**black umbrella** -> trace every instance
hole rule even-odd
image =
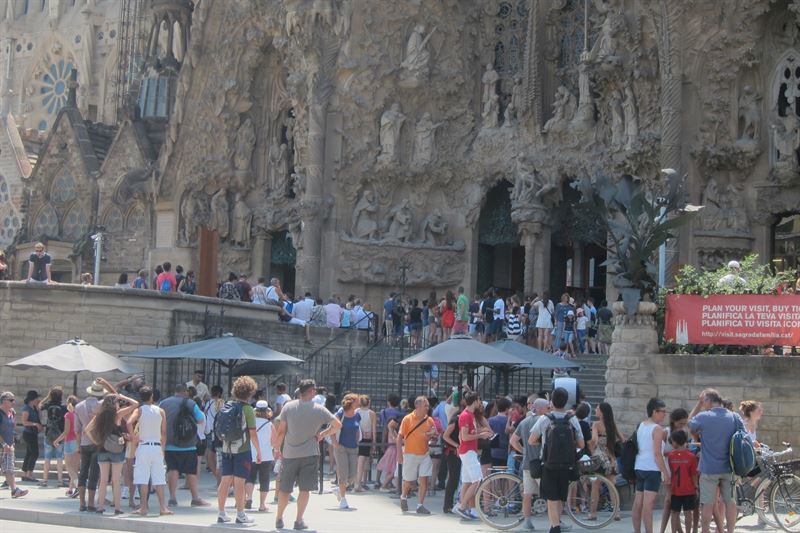
[[[528,362],[524,359],[514,354],[506,353],[491,346],[477,341],[466,335],[455,335],[448,340],[426,349],[396,364],[447,365],[453,365],[461,367],[503,365],[522,365]]]
[[[303,369],[297,364],[278,361],[247,361],[236,366],[233,375],[236,377],[247,375],[282,376],[283,375],[299,375],[303,373]]]
[[[527,361],[519,367],[521,368],[552,369],[557,368],[580,368],[580,364],[576,362],[560,358],[548,353],[523,343],[507,339],[491,342],[489,345],[505,353],[514,355]]]

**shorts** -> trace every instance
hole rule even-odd
[[[460,478],[462,483],[473,483],[481,481],[483,479],[481,467],[477,454],[474,450],[469,450],[464,454],[458,454],[461,461],[461,471]]]
[[[195,450],[181,451],[166,450],[165,457],[167,471],[177,471],[181,474],[188,475],[197,475],[197,460]]]
[[[207,446],[207,441],[208,440],[204,439],[202,440],[198,440],[196,447],[196,454],[199,458],[205,455]]]
[[[563,336],[561,340],[563,342],[569,343],[573,341],[574,333],[571,331],[563,331]]]
[[[415,481],[421,477],[429,477],[432,473],[432,460],[428,454],[417,454],[403,453],[403,466],[402,473],[403,481]]]
[[[422,323],[411,323],[409,327],[410,331],[419,331],[421,332],[423,328]]]
[[[495,319],[487,325],[486,330],[486,335],[493,335],[502,332],[503,319]]]
[[[529,470],[527,468],[523,470],[523,494],[527,495],[531,495],[538,494],[539,490],[538,483],[531,475]]]
[[[358,449],[358,456],[362,457],[370,457],[372,448],[372,440],[363,439],[359,442]]]
[[[234,454],[230,453],[222,453],[221,472],[222,477],[231,476],[248,480],[251,476],[251,470],[253,465],[251,452],[248,448],[248,450]]]
[[[146,485],[150,482],[153,486],[166,485],[166,470],[164,460],[164,455],[160,443],[156,444],[148,443],[140,443],[136,450],[135,461],[133,472],[133,481],[135,485]]]
[[[62,460],[64,456],[64,448],[62,445],[54,446],[51,442],[50,444],[46,438],[44,440],[44,460]]]
[[[542,478],[540,483],[541,497],[549,501],[566,501],[568,493],[568,488],[573,478],[573,474],[572,470],[543,468]]]
[[[0,451],[0,471],[4,474],[14,474],[14,461],[15,459],[13,449]]]
[[[259,464],[253,464],[250,473],[249,483],[255,484],[258,479],[259,482],[259,492],[268,492],[269,490],[271,475],[274,465],[274,461],[263,461]]]
[[[453,334],[467,334],[468,328],[468,321],[462,320],[455,320],[453,328]]]
[[[491,457],[491,463],[490,463],[492,467],[508,467],[508,457],[504,458],[501,458]]]
[[[349,483],[354,482],[357,474],[358,448],[349,448],[340,445],[334,448],[334,456],[336,464],[337,476],[338,483]]]
[[[661,471],[651,471],[635,470],[636,480],[635,490],[638,492],[648,491],[649,492],[658,492],[661,485]]]
[[[492,463],[491,453],[491,449],[488,448],[483,450],[479,450],[479,461],[481,465],[491,465]]]
[[[308,492],[318,490],[319,486],[318,481],[319,456],[312,456],[297,458],[284,458],[282,461],[282,467],[280,478],[279,491],[286,493],[291,493],[296,485],[299,487],[300,491]]]
[[[64,447],[63,452],[65,455],[69,455],[78,452],[78,443],[77,439],[69,441],[64,441]]]
[[[98,464],[110,463],[111,464],[121,464],[125,462],[125,452],[114,453],[105,451],[101,451],[97,453],[97,460]]]
[[[720,496],[724,503],[734,502],[734,478],[732,473],[725,473],[723,474],[701,474],[699,483],[700,489],[700,504],[706,505],[715,503],[716,498],[716,490],[719,486]]]
[[[693,511],[697,508],[697,495],[690,495],[678,496],[672,495],[670,499],[670,509],[672,512]]]

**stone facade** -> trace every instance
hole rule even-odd
[[[145,62],[139,73],[138,112],[131,108],[125,119],[145,129],[152,153],[137,144],[143,160],[106,161],[97,190],[117,190],[124,174],[141,197],[123,204],[100,192],[89,220],[123,219],[141,202],[143,227],[135,242],[120,234],[109,239],[108,279],[124,268],[149,267],[164,260],[197,266],[203,246],[219,245],[216,264],[198,265],[213,277],[233,270],[268,276],[279,262],[274,255],[292,240],[296,292],[359,294],[376,302],[404,280],[417,293],[463,285],[470,291],[492,284],[510,290],[604,289],[603,252],[587,245],[592,223],[569,209],[576,202],[570,184],[585,175],[633,173],[653,180],[665,166],[688,175],[686,200],[708,206],[669,246],[670,262],[711,266],[753,251],[770,260],[773,246],[772,227],[784,214],[795,212],[800,196],[798,80],[794,69],[799,36],[796,1],[721,2],[604,0],[391,2],[378,9],[368,0],[203,1],[141,0],[138,5],[146,16],[138,43]],[[31,190],[45,189],[55,176],[44,170],[32,180]],[[498,191],[503,215],[491,219],[487,198]],[[130,146],[140,137],[123,133],[123,121],[116,144]],[[158,84],[166,89],[152,109],[145,103]],[[511,236],[482,235],[484,226]]]

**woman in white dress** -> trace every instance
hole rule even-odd
[[[554,306],[549,296],[549,291],[544,291],[541,299],[535,301],[533,305],[538,309],[538,317],[536,327],[538,329],[537,344],[539,349],[547,351],[550,350],[551,337],[551,331],[553,327],[553,321],[552,317],[554,312]]]

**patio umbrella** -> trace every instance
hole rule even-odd
[[[83,340],[76,338],[52,348],[30,355],[7,364],[7,366],[20,369],[43,368],[74,373],[73,386],[73,393],[77,394],[77,374],[82,371],[87,371],[95,373],[101,373],[118,370],[127,373],[133,373],[139,371],[136,367],[91,345]]]
[[[455,335],[448,340],[426,349],[397,363],[397,364],[446,365],[454,365],[463,367],[474,366],[509,365],[520,365],[527,364],[526,360],[516,355],[504,352],[489,345],[476,341],[469,336]]]
[[[526,361],[520,368],[551,369],[558,368],[580,368],[580,364],[576,362],[559,358],[551,354],[527,345],[523,343],[507,339],[503,339],[488,344],[505,353],[515,355]]]
[[[290,375],[298,375],[304,372],[302,367],[297,364],[280,361],[247,361],[237,365],[233,374],[234,376],[255,375],[273,376]]]

